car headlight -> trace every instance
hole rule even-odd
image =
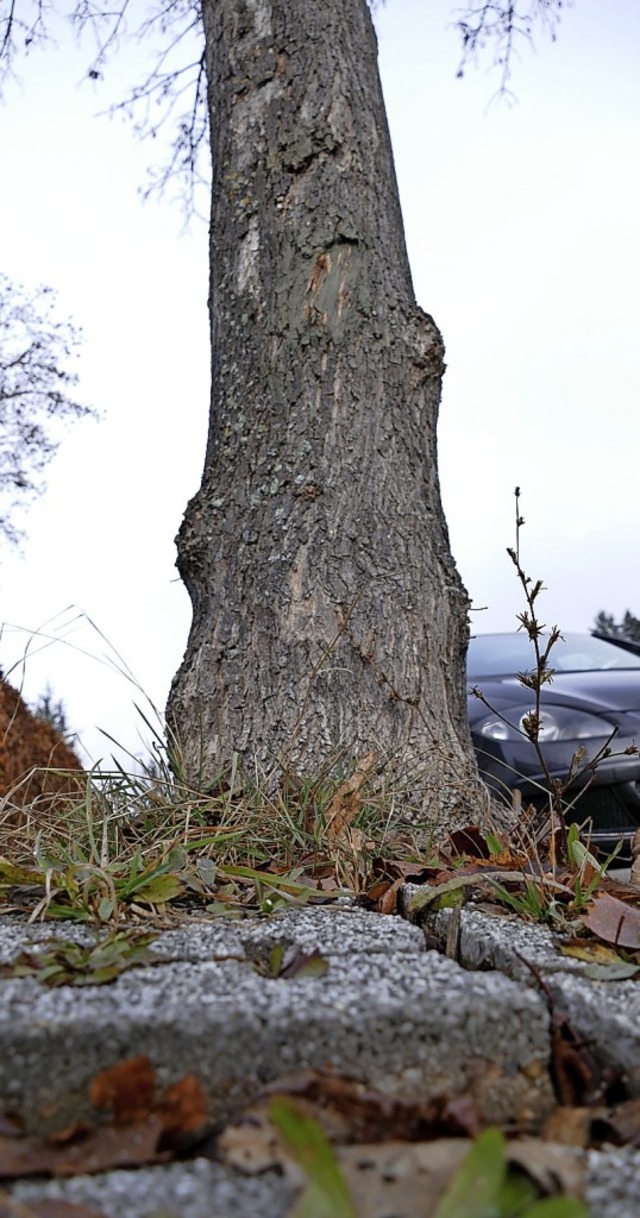
[[[596,716],[571,709],[554,706],[541,709],[539,719],[538,742],[572,741],[597,738],[606,738],[614,729],[614,725]],[[500,717],[494,713],[484,721],[478,730],[483,737],[497,741],[515,741],[519,739],[532,737],[524,729],[523,722],[536,713],[531,706],[521,706],[509,709]]]

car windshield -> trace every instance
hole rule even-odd
[[[492,676],[512,676],[520,672],[532,670],[535,666],[535,658],[532,644],[523,630],[519,633],[478,635],[470,639],[467,662],[467,676],[472,682],[481,677]],[[640,655],[625,649],[620,646],[586,634],[564,634],[553,646],[549,659],[550,667],[557,672],[599,671],[609,669],[640,669]]]

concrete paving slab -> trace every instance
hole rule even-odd
[[[640,1095],[640,986],[637,981],[598,981],[585,976],[586,962],[561,955],[556,946],[557,935],[546,928],[514,918],[493,915],[473,909],[471,904],[461,910],[457,960],[467,969],[496,969],[515,980],[539,991],[538,983],[523,960],[528,960],[539,970],[550,987],[558,1006],[567,1014],[574,1029],[601,1061],[621,1073],[630,1095]],[[428,925],[444,949],[454,911],[444,910],[427,918]]]
[[[318,950],[325,954],[348,956],[356,954],[421,953],[425,951],[424,935],[420,928],[398,917],[382,917],[352,905],[348,907],[305,907],[285,910],[267,919],[254,919],[234,924],[249,955],[266,955],[276,941],[306,952]]]
[[[200,923],[160,936],[155,950],[166,959],[157,965],[132,968],[110,985],[47,989],[30,978],[0,980],[0,1108],[19,1112],[30,1131],[42,1131],[94,1116],[87,1100],[88,1084],[98,1071],[137,1054],[146,1053],[155,1065],[160,1086],[168,1085],[195,1071],[208,1097],[210,1119],[224,1122],[267,1082],[298,1069],[328,1067],[386,1092],[417,1100],[438,1092],[475,1095],[491,1120],[540,1121],[553,1105],[549,1075],[548,1013],[544,1001],[534,991],[496,973],[466,973],[458,964],[426,949],[420,932],[406,923],[367,912],[318,908],[298,911],[260,923]],[[257,973],[248,958],[268,951],[276,940],[308,950],[315,947],[329,960],[323,977],[268,978]],[[12,952],[19,950],[20,936],[12,927]]]

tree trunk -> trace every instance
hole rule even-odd
[[[376,39],[365,0],[203,0],[213,163],[211,278],[212,403],[202,487],[189,505],[178,539],[178,566],[193,603],[193,621],[185,658],[171,690],[168,710],[192,781],[212,781],[236,752],[247,763],[316,772],[337,749],[353,757],[374,751],[412,781],[434,812],[451,814],[476,780],[466,724],[464,679],[468,601],[450,552],[437,478],[436,423],[444,365],[442,340],[434,321],[415,304],[378,69]]]

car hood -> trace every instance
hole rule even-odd
[[[544,686],[542,693],[542,702],[568,705],[594,713],[603,712],[623,713],[628,712],[640,712],[640,670],[598,670],[580,672],[556,673],[550,683]],[[532,702],[534,695],[533,691],[527,689],[514,677],[500,677],[495,676],[478,679],[477,686],[489,703],[498,708]]]

